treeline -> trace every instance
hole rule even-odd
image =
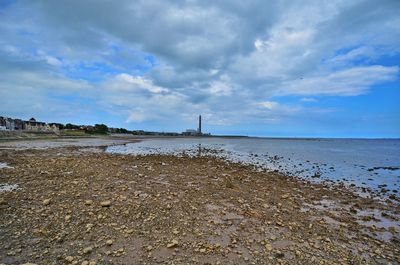
[[[50,125],[54,124],[58,126],[60,130],[78,130],[85,131],[85,133],[92,134],[97,134],[118,133],[122,133],[126,134],[131,133],[133,132],[123,128],[109,128],[107,125],[103,124],[95,124],[94,126],[88,125],[78,125],[69,123],[65,124],[57,123],[51,123]]]

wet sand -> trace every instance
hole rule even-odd
[[[360,197],[349,190],[309,182],[210,157],[178,157],[165,155],[137,156],[109,154],[94,147],[86,148],[76,146],[46,149],[0,150],[0,162],[8,165],[0,169],[0,185],[18,185],[18,189],[0,192],[0,264],[22,264],[30,262],[36,264],[249,264],[400,264],[400,234],[399,221],[400,207],[397,198],[381,201]]]

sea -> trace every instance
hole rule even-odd
[[[187,137],[182,138],[148,139],[135,143],[111,146],[107,148],[105,152],[120,154],[144,155],[159,154],[168,154],[180,156],[212,156],[222,158],[229,161],[252,165],[260,170],[275,171],[290,176],[316,182],[326,182],[334,184],[343,184],[349,187],[354,188],[361,192],[381,196],[400,195],[400,139],[304,139],[292,138],[214,137]]]

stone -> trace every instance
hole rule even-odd
[[[267,251],[272,251],[272,245],[270,244],[266,244],[265,247]]]
[[[103,201],[100,203],[102,207],[110,207],[111,205],[111,201],[109,200],[105,200],[107,201]]]
[[[88,206],[93,204],[93,201],[91,200],[85,200],[85,205],[89,205]]]
[[[68,256],[64,259],[68,262],[72,262],[74,259],[74,257],[70,256]]]
[[[174,239],[174,240],[171,241],[171,243],[167,244],[167,248],[172,248],[177,246],[178,245],[178,241]]]
[[[49,205],[51,203],[51,199],[46,199],[44,200],[43,200],[42,204],[45,206]]]
[[[107,240],[106,243],[106,245],[111,246],[113,244],[113,240],[109,239],[111,240]]]
[[[86,254],[90,253],[91,251],[92,253],[93,248],[91,247],[87,247],[83,249],[83,253]]]

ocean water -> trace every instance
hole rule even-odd
[[[331,181],[337,183],[342,183],[352,187],[357,187],[361,190],[386,195],[395,194],[399,197],[400,173],[400,139],[283,139],[261,138],[211,138],[183,138],[161,139],[149,139],[141,142],[107,147],[106,151],[112,153],[141,155],[152,154],[166,154],[200,156],[211,155],[223,158],[232,161],[255,165],[261,168],[277,171],[289,175],[318,182],[323,181]]]

